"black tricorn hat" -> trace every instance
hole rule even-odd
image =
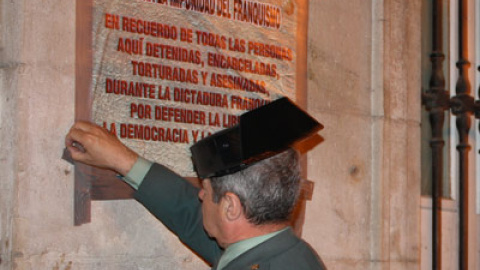
[[[203,139],[192,145],[190,149],[192,154],[193,164],[198,176],[201,178],[218,177],[236,172],[256,162],[272,156],[285,150],[294,143],[312,135],[324,127],[321,124],[287,98],[283,97],[256,109],[245,113],[240,116],[239,124],[230,128],[222,130]]]

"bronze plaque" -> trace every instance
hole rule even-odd
[[[163,164],[185,177],[195,177],[189,151],[190,145],[209,134],[236,124],[239,115],[282,96],[286,96],[302,104],[304,100],[306,55],[306,0],[270,0],[258,1],[234,0],[77,0],[77,79],[76,84],[77,100],[76,119],[91,121],[106,128],[128,146],[147,159]],[[132,190],[122,182],[117,180],[113,173],[77,166],[76,180],[80,197],[87,201],[92,200],[130,198]]]

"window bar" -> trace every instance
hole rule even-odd
[[[459,141],[457,147],[459,154],[459,270],[464,270],[468,269],[468,152],[471,148],[468,139],[468,134],[472,124],[471,115],[474,109],[474,98],[470,95],[471,88],[467,74],[470,64],[467,58],[468,42],[468,11],[467,0],[459,0],[459,11],[458,18],[459,22],[458,53],[459,58],[456,64],[458,71],[458,78],[456,84],[456,95],[451,100],[451,111],[456,117],[456,125],[459,136]]]
[[[432,151],[432,269],[437,270],[441,270],[441,251],[442,237],[441,208],[443,172],[443,149],[445,142],[442,135],[445,117],[445,111],[449,109],[449,94],[445,89],[445,80],[443,68],[443,63],[445,56],[442,50],[442,44],[443,40],[442,31],[442,11],[443,5],[442,0],[434,0],[432,8],[432,52],[430,56],[432,67],[429,88],[422,96],[422,102],[428,111],[432,134],[430,144]]]

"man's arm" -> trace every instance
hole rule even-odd
[[[135,198],[141,203],[156,217],[167,227],[177,235],[179,239],[205,260],[211,264],[215,264],[221,256],[222,251],[215,240],[208,236],[203,227],[203,220],[201,210],[201,204],[198,197],[198,188],[196,188],[183,178],[161,165],[154,163],[142,182],[135,194]]]
[[[143,174],[145,179],[136,179],[132,185],[137,190],[134,197],[170,229],[186,244],[193,250],[210,263],[215,263],[221,255],[221,249],[214,240],[208,237],[203,228],[201,208],[197,194],[198,190],[183,178],[159,164],[144,166],[148,171]],[[87,122],[79,122],[74,124],[65,139],[65,144],[74,160],[90,165],[115,171],[123,176],[129,176],[131,170],[141,159],[135,152],[127,147],[113,135],[101,127]]]

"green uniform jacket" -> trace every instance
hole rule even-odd
[[[135,198],[179,237],[179,239],[206,261],[215,267],[223,252],[214,239],[210,238],[204,230],[202,221],[201,204],[198,197],[198,190],[187,181],[173,172],[158,164],[154,164],[149,171],[135,194]],[[242,254],[225,266],[222,270],[260,269],[293,270],[326,269],[320,258],[310,247],[307,243],[295,236],[290,228]]]

